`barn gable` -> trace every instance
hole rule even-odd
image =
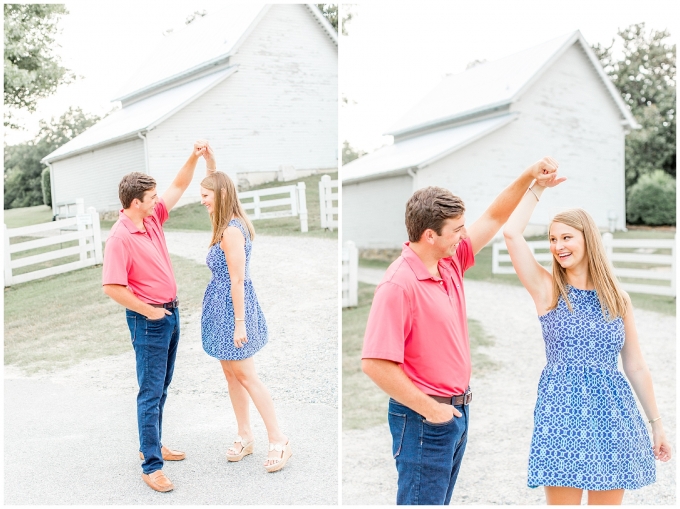
[[[406,200],[414,190],[432,185],[448,188],[466,202],[466,224],[474,222],[497,196],[528,165],[547,155],[555,156],[569,181],[549,193],[549,198],[539,203],[530,222],[532,233],[540,233],[557,210],[572,207],[583,207],[593,215],[598,226],[625,229],[624,139],[626,131],[637,125],[617,93],[613,93],[589,47],[577,32],[498,61],[481,65],[458,75],[460,83],[449,77],[390,129],[394,143],[343,166],[341,176],[343,184],[343,235],[361,248],[397,248],[406,237],[403,221]],[[471,91],[469,103],[458,99],[487,81],[493,82],[487,97]],[[396,220],[384,222],[387,210]],[[372,219],[379,215],[384,219],[380,224]]]
[[[83,167],[77,162],[84,153],[95,171],[110,171],[122,161],[135,160],[128,171],[143,171],[156,177],[161,190],[167,186],[178,169],[186,160],[190,143],[199,138],[210,139],[218,154],[230,155],[220,159],[220,169],[233,174],[245,170],[275,174],[280,164],[313,171],[337,166],[337,37],[334,30],[315,6],[297,4],[247,5],[226,4],[223,10],[200,19],[166,38],[120,93],[122,108],[44,158],[43,162],[52,166],[53,194],[55,202],[81,197],[83,193],[70,185],[82,178]],[[105,198],[85,204],[108,210],[116,200],[117,189],[112,189]],[[198,197],[197,184],[186,194],[191,200]],[[134,155],[119,153],[133,148]]]

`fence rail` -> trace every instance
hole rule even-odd
[[[342,307],[356,307],[358,304],[358,250],[353,242],[349,241],[343,245],[342,254]]]
[[[614,269],[614,274],[619,278],[658,281],[668,281],[669,285],[647,284],[635,282],[621,281],[621,285],[624,290],[634,293],[640,293],[670,296],[676,296],[676,254],[675,239],[614,239],[612,233],[604,233],[602,237],[607,255]],[[504,242],[495,242],[492,247],[492,274],[514,274],[515,271],[508,253]],[[538,262],[544,265],[551,264],[553,257],[549,250],[549,241],[529,241],[528,245]],[[639,264],[644,267],[624,267],[619,264]],[[671,254],[657,254],[657,250],[669,250]],[[625,252],[615,251],[623,249],[638,251],[636,252]]]
[[[330,175],[323,175],[319,183],[320,214],[321,220],[321,227],[331,230],[338,227],[338,217],[339,213],[338,202],[338,180],[331,180]],[[335,192],[332,191],[335,187]]]
[[[308,232],[308,215],[306,203],[305,182],[301,182],[296,185],[269,188],[238,193],[239,198],[245,211],[248,213],[248,217],[252,220],[285,217],[295,217],[299,216],[302,232]],[[268,211],[263,211],[263,209],[287,206],[290,207],[284,210]],[[263,197],[277,196],[279,195],[285,195],[287,197],[262,200]],[[252,201],[243,201],[252,199]]]
[[[102,252],[99,216],[94,207],[89,207],[86,214],[84,210],[81,200],[75,217],[46,223],[10,229],[4,224],[4,287],[9,286],[102,263],[103,258]],[[79,254],[79,260],[50,267],[31,271],[14,276],[12,270]],[[11,259],[13,254],[72,241],[78,241],[78,245],[36,254],[19,258]],[[10,239],[17,237],[37,237],[41,237],[31,240],[12,244]],[[62,234],[63,230],[75,229],[73,232]]]

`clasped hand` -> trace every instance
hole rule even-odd
[[[198,157],[202,157],[205,159],[207,166],[214,169],[215,167],[214,151],[207,140],[197,140],[194,145],[194,154]]]
[[[558,176],[559,163],[551,157],[545,157],[531,166],[529,169],[533,178],[535,179],[535,184],[544,187],[554,187],[567,179],[563,177]]]

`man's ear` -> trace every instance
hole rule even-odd
[[[433,244],[435,239],[435,234],[434,230],[427,228],[423,233],[420,240],[425,242],[429,244]]]

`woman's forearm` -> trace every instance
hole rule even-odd
[[[232,281],[231,290],[232,301],[234,312],[234,318],[245,319],[244,290],[244,284],[243,279],[239,281]]]
[[[646,365],[631,369],[626,370],[624,365],[624,370],[642,406],[648,421],[655,419],[660,416],[656,402],[651,375]]]
[[[503,230],[504,236],[510,238],[523,235],[525,229],[537,204],[539,199],[543,193],[545,187],[534,184],[531,190],[527,190],[524,196],[509,218]]]

